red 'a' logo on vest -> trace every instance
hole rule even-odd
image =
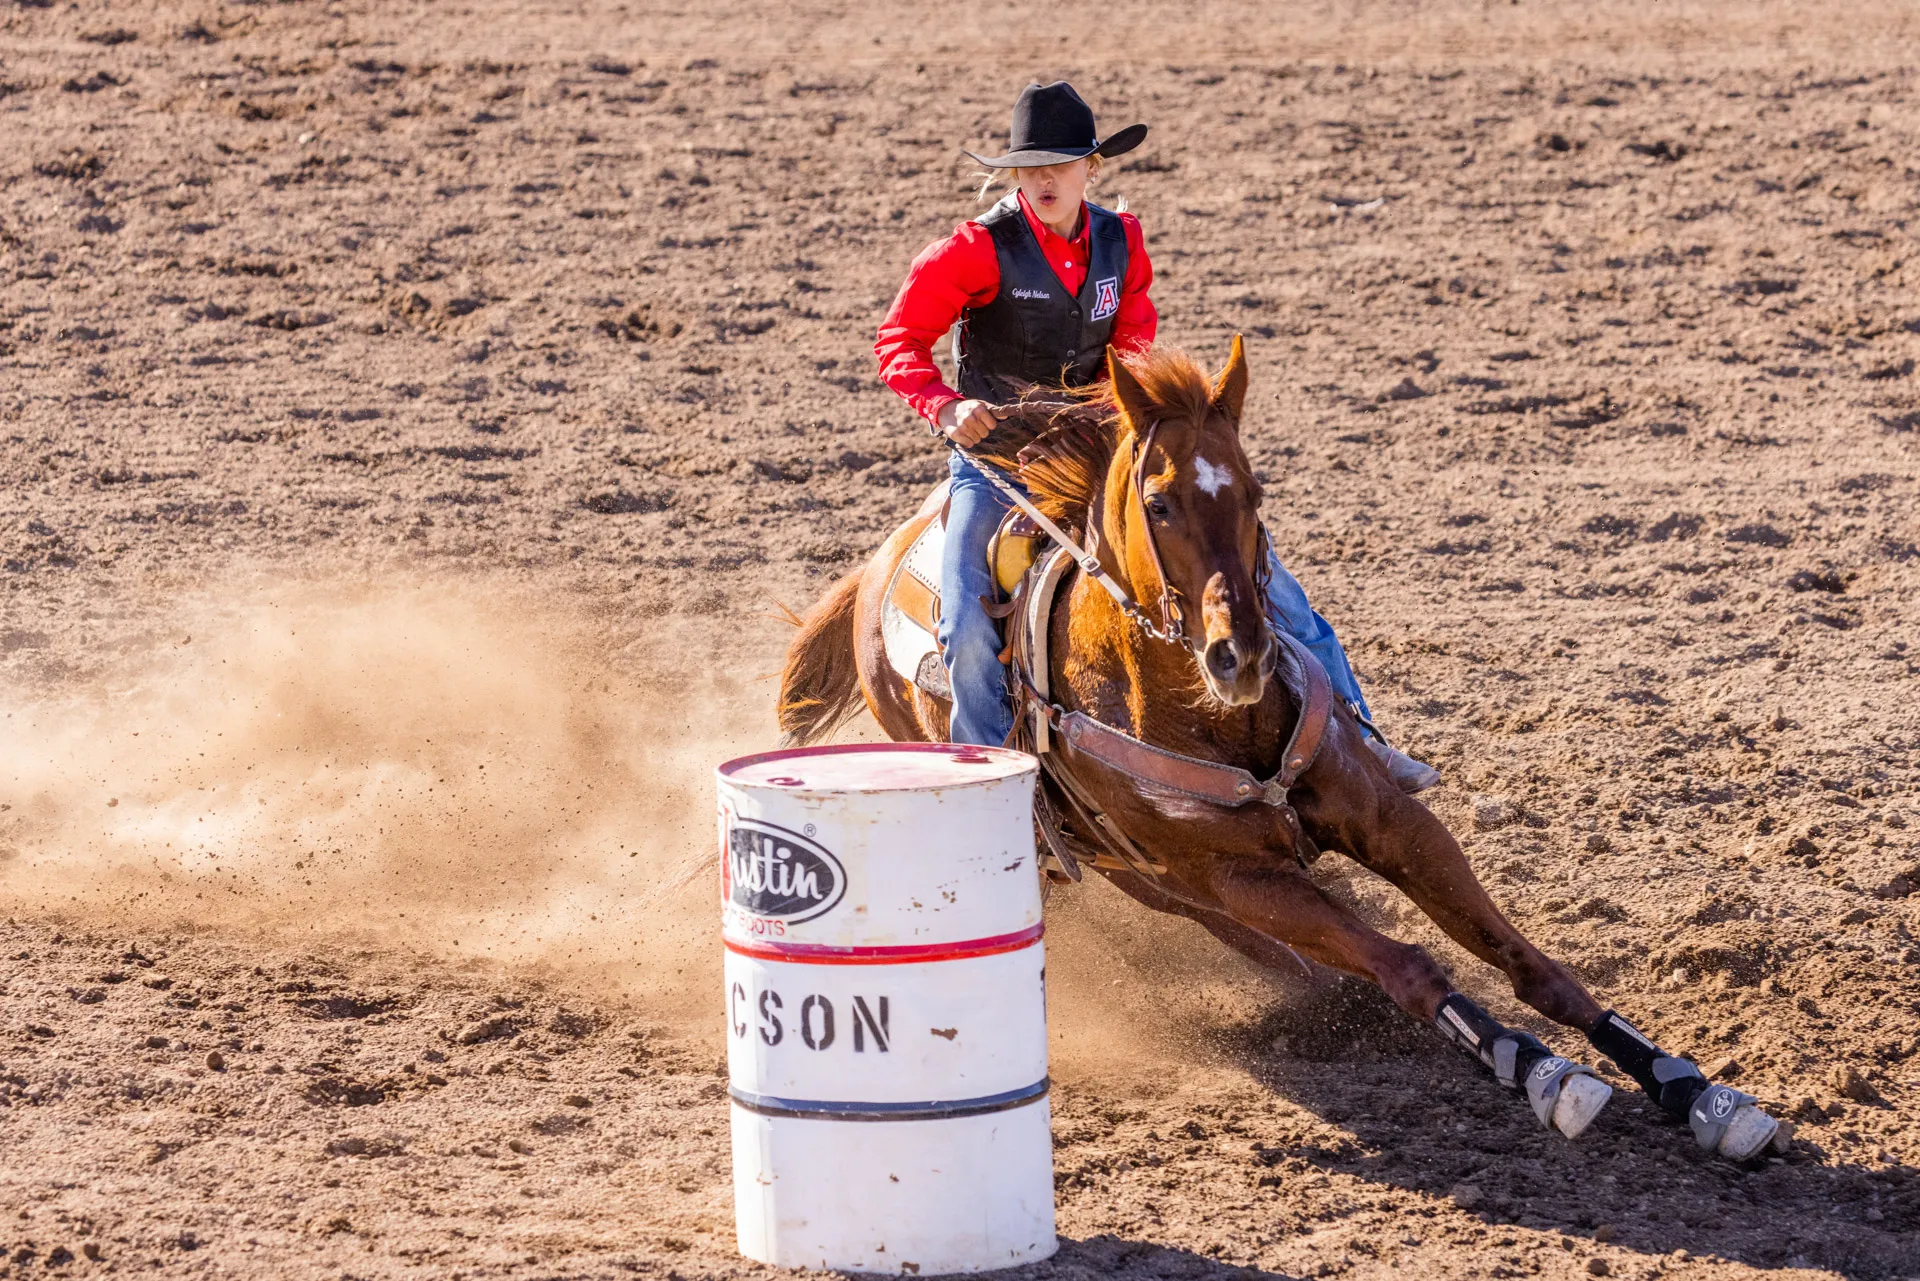
[[[1118,308],[1118,278],[1109,277],[1096,282],[1097,295],[1095,304],[1090,314],[1089,320],[1099,321],[1115,314]]]

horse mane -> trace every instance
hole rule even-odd
[[[1089,513],[1098,505],[1116,451],[1132,448],[1132,436],[1109,378],[1079,389],[1020,385],[1007,415],[978,452],[980,458],[1017,476],[1045,516],[1077,535],[1083,533]],[[1168,416],[1201,421],[1210,410],[1212,390],[1206,374],[1189,355],[1172,347],[1160,347],[1122,358],[1152,403],[1164,408]]]

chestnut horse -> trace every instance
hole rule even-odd
[[[1747,1095],[1707,1082],[1690,1062],[1666,1054],[1519,933],[1489,898],[1452,835],[1426,807],[1393,784],[1348,709],[1336,706],[1291,794],[1235,807],[1148,785],[1054,736],[1047,754],[1042,821],[1057,817],[1070,848],[1114,848],[1114,839],[1089,828],[1110,824],[1150,860],[1105,860],[1101,869],[1121,888],[1152,907],[1193,918],[1226,943],[1268,965],[1294,964],[1295,953],[1378,984],[1407,1014],[1432,1023],[1530,1101],[1542,1122],[1571,1138],[1586,1128],[1612,1093],[1590,1070],[1554,1054],[1527,1032],[1506,1028],[1457,990],[1426,950],[1382,935],[1320,890],[1303,869],[1320,848],[1338,851],[1391,882],[1465,949],[1506,974],[1517,997],[1553,1021],[1578,1030],[1636,1080],[1668,1114],[1689,1121],[1700,1144],[1740,1161],[1760,1154],[1778,1127]],[[1048,627],[1047,699],[1172,755],[1274,777],[1302,708],[1301,685],[1275,678],[1276,646],[1257,579],[1265,554],[1258,512],[1262,493],[1238,437],[1249,379],[1239,338],[1223,371],[1211,381],[1188,357],[1163,350],[1122,361],[1109,351],[1107,381],[1085,392],[1029,392],[974,455],[1015,475],[1040,511],[1093,555],[1127,601],[1082,569],[1060,588]],[[863,568],[839,580],[802,620],[784,669],[779,718],[790,743],[818,741],[864,705],[893,740],[945,741],[947,708],[890,669],[881,634],[881,605],[894,571],[937,508],[901,526]]]

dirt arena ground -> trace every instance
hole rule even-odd
[[[1574,1145],[1368,991],[1258,976],[1182,925],[1148,919],[1094,885],[1050,905],[1061,1253],[1037,1277],[1920,1276],[1920,374],[1913,6],[1618,0],[928,6],[260,3],[8,0],[0,18],[0,1274],[336,1278],[770,1276],[733,1256],[708,839],[711,764],[770,741],[777,601],[803,606],[917,504],[943,459],[872,375],[870,336],[910,256],[976,207],[959,145],[992,143],[1025,79],[1072,76],[1110,125],[1151,121],[1151,141],[1106,176],[1147,226],[1165,338],[1214,360],[1243,332],[1256,369],[1247,431],[1281,552],[1346,638],[1385,727],[1448,774],[1431,799],[1512,916],[1624,1011],[1797,1124],[1790,1153],[1745,1169],[1707,1159],[1629,1091]],[[1522,1011],[1378,882],[1325,861],[1318,874],[1387,928],[1426,942],[1504,1017]]]

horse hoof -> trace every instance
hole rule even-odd
[[[1577,1139],[1605,1107],[1613,1092],[1611,1087],[1596,1077],[1582,1073],[1568,1076],[1564,1081],[1551,1115],[1551,1126],[1569,1140]]]
[[[1720,1155],[1735,1161],[1747,1161],[1759,1155],[1772,1143],[1780,1123],[1752,1103],[1745,1103],[1736,1109],[1718,1143],[1716,1149]]]

